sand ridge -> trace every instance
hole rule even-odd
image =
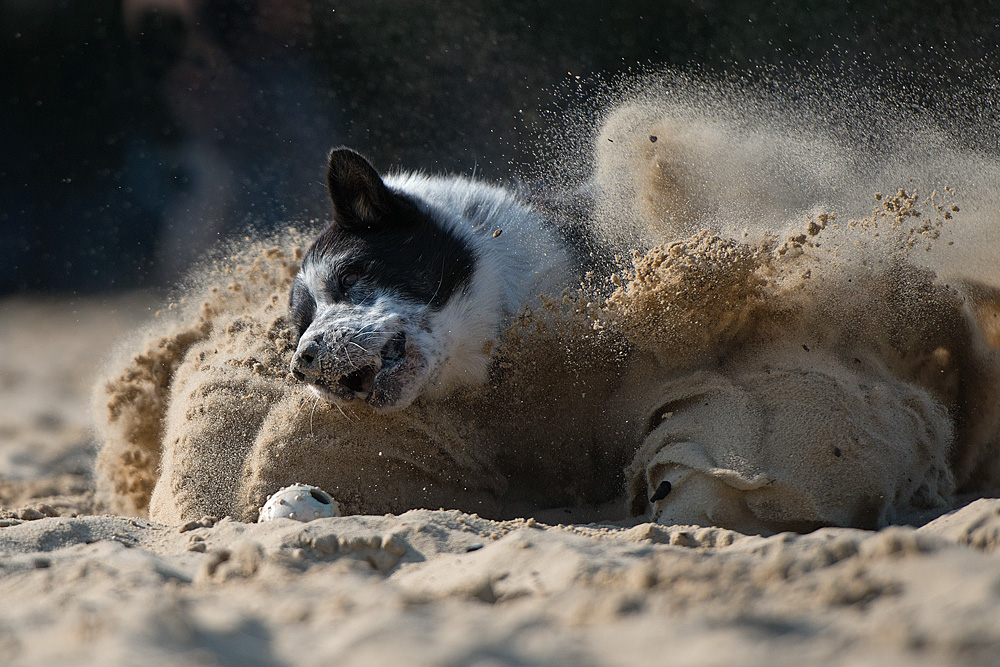
[[[1000,517],[996,500],[982,500],[918,529],[897,526],[876,533],[850,529],[822,529],[808,535],[748,536],[717,528],[642,524],[632,527],[549,525],[529,520],[498,522],[459,512],[416,510],[392,517],[351,516],[303,524],[284,519],[264,525],[229,521],[193,521],[173,527],[127,517],[59,517],[20,522],[0,530],[0,592],[23,601],[0,610],[0,645],[16,664],[39,664],[47,660],[98,663],[199,664],[218,659],[273,663],[364,665],[399,660],[418,665],[476,662],[486,655],[495,660],[536,664],[629,664],[668,651],[677,664],[723,664],[738,650],[746,664],[800,664],[802,659],[828,664],[992,664],[998,637],[996,588]],[[43,587],[51,595],[18,597]],[[391,628],[392,641],[374,641]],[[59,596],[58,611],[49,596]]]

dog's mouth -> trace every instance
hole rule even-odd
[[[372,365],[368,365],[341,377],[338,381],[339,386],[349,392],[356,394],[369,394],[374,384],[374,379],[378,369]]]
[[[337,386],[350,396],[367,399],[370,397],[378,375],[389,372],[401,362],[405,356],[406,336],[404,332],[399,332],[387,342],[380,352],[376,363],[366,365],[340,377],[337,381]]]

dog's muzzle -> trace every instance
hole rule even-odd
[[[392,383],[394,372],[406,356],[406,333],[398,332],[385,343],[382,348],[372,352],[353,341],[340,337],[335,345],[328,344],[323,334],[301,341],[290,363],[290,372],[297,379],[318,388],[324,394],[346,401],[357,399],[365,400],[376,407],[388,407],[386,390]]]

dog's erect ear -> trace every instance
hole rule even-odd
[[[356,152],[347,148],[336,148],[329,153],[327,180],[330,196],[333,203],[335,222],[344,228],[363,229],[376,227],[391,212],[393,196],[373,166],[362,156]]]

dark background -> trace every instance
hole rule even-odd
[[[264,230],[327,214],[322,167],[329,147],[346,143],[366,153],[378,166],[458,172],[497,180],[531,167],[538,139],[562,106],[585,100],[589,92],[622,72],[667,66],[755,78],[773,68],[787,73],[820,68],[856,87],[874,84],[917,88],[916,103],[929,107],[953,105],[949,91],[996,86],[1000,3],[985,0],[856,2],[699,0],[532,2],[521,0],[228,0],[0,0],[0,294],[26,290],[82,293],[166,284],[217,239],[251,227]]]

